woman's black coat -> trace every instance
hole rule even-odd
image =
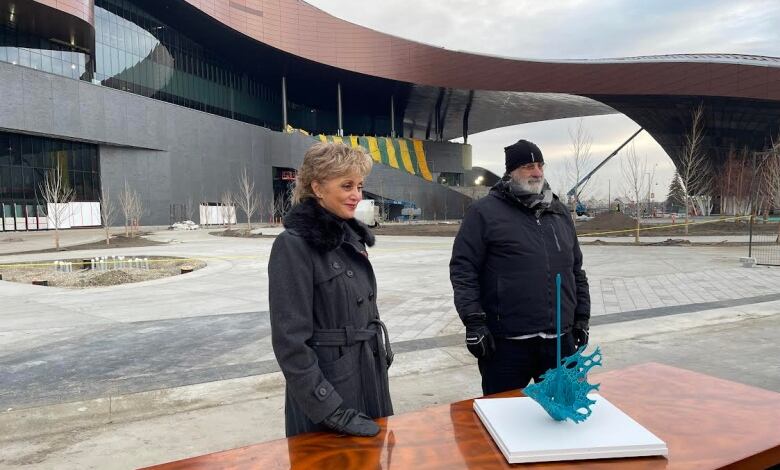
[[[326,429],[319,423],[339,407],[357,409],[374,418],[391,415],[393,411],[389,393],[387,369],[392,359],[384,326],[379,320],[376,302],[376,280],[364,246],[373,246],[374,238],[366,226],[355,220],[344,221],[324,209],[314,200],[308,199],[294,207],[284,220],[285,230],[274,242],[269,261],[269,297],[273,349],[286,381],[286,398],[285,411],[287,436]]]

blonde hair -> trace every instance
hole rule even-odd
[[[308,150],[304,156],[303,162],[297,173],[292,196],[292,204],[297,204],[308,198],[316,198],[311,185],[313,181],[323,182],[331,179],[348,175],[352,173],[357,173],[364,177],[370,173],[374,162],[363,147],[351,147],[342,143],[316,143]]]

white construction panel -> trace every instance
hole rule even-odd
[[[219,205],[214,205],[200,204],[200,214],[199,225],[224,225],[227,223],[232,224],[236,224],[236,210],[235,206],[226,207]]]
[[[592,414],[587,420],[579,424],[571,421],[555,421],[535,402],[528,397],[484,399],[474,400],[474,409],[509,463],[521,463],[572,460],[668,455],[667,445],[660,439],[597,393],[590,398],[597,401],[592,407]]]
[[[59,229],[65,229],[73,227],[86,227],[101,226],[100,207],[99,202],[74,202],[66,204],[61,216]],[[56,208],[61,205],[48,204],[47,207],[47,226],[54,228],[55,224],[51,216]]]

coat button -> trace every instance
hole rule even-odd
[[[320,387],[318,390],[319,395],[324,397],[327,393],[327,391],[324,387]]]
[[[357,300],[357,305],[359,305],[359,306],[363,304],[364,303],[364,299],[361,297],[360,296]]]
[[[341,268],[341,264],[337,261],[336,261],[332,263],[332,268],[337,270]]]
[[[354,276],[354,272],[351,270],[347,270],[346,273],[347,276],[351,278],[352,277]]]
[[[368,297],[370,301],[373,301],[374,297],[374,293],[373,292],[369,292]]]

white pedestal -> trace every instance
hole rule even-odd
[[[569,420],[560,422],[554,420],[535,402],[528,397],[484,399],[474,400],[474,409],[509,463],[539,462],[571,460],[668,455],[668,449],[664,442],[598,394],[591,394],[590,398],[597,401],[592,407],[592,415],[585,421],[578,424]]]

